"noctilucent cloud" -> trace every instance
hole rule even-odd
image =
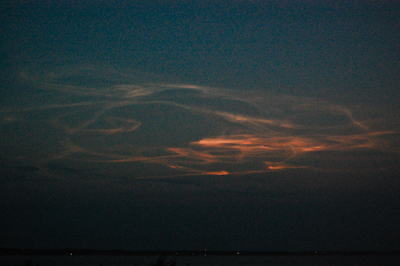
[[[346,172],[353,171],[371,172],[394,166],[381,164],[386,156],[399,150],[396,144],[396,121],[379,117],[367,117],[364,110],[356,110],[330,102],[308,97],[299,97],[287,95],[274,95],[266,91],[236,91],[227,89],[185,84],[141,83],[135,84],[133,76],[125,75],[123,82],[112,81],[109,77],[122,76],[122,74],[87,68],[78,68],[71,71],[58,72],[47,70],[43,77],[31,76],[24,72],[20,73],[21,81],[36,89],[35,100],[23,106],[5,108],[1,111],[3,136],[1,144],[7,148],[9,161],[22,166],[34,168],[46,175],[63,178],[74,171],[109,174],[137,178],[156,178],[197,175],[237,175],[278,171],[303,168],[318,171]],[[377,160],[375,155],[379,153],[382,158]]]

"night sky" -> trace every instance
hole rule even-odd
[[[0,248],[68,248],[158,250],[247,250],[251,251],[366,250],[400,250],[400,5],[394,1],[233,0],[131,1],[10,1],[1,3],[0,28]]]

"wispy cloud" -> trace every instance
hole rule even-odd
[[[395,129],[381,129],[369,127],[367,121],[355,120],[352,110],[342,106],[309,98],[301,98],[292,96],[259,94],[255,92],[244,92],[185,84],[117,84],[102,88],[93,88],[89,84],[75,85],[58,83],[59,77],[55,74],[42,79],[23,77],[42,89],[37,96],[44,96],[49,92],[57,91],[54,97],[45,101],[31,101],[29,105],[19,108],[5,108],[1,111],[3,132],[17,124],[23,125],[29,119],[38,129],[44,125],[54,130],[47,133],[51,139],[57,139],[58,143],[46,143],[48,152],[38,151],[34,158],[24,158],[23,152],[12,153],[15,157],[33,164],[55,175],[54,168],[45,166],[53,162],[73,168],[88,164],[95,169],[112,173],[123,170],[125,175],[135,175],[137,163],[148,164],[148,170],[141,173],[143,177],[185,175],[223,175],[286,170],[296,168],[308,168],[324,170],[324,165],[316,165],[308,156],[318,154],[326,158],[334,160],[328,152],[338,152],[352,161],[354,154],[347,156],[349,152],[365,150],[378,150],[385,152],[381,143],[387,141],[387,136],[398,135]],[[168,173],[161,170],[152,171],[152,165],[159,165],[170,169]],[[24,136],[21,134],[18,145],[22,145]],[[337,166],[336,170],[341,171],[349,170]],[[56,153],[52,145],[60,147]],[[30,137],[30,142],[35,142],[35,138]]]

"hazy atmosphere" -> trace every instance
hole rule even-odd
[[[234,0],[224,1],[21,1],[6,1],[1,4],[0,145],[0,248],[73,248],[151,250],[245,250],[249,251],[368,250],[388,251],[400,249],[400,108],[400,5],[392,1],[283,1]]]

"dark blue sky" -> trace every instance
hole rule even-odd
[[[157,249],[264,250],[400,250],[399,147],[400,6],[390,1],[277,1],[96,1],[7,1],[1,5],[0,181],[0,247],[25,248],[84,248],[153,250]]]

